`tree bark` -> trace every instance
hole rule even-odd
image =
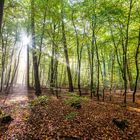
[[[29,90],[30,86],[30,77],[29,73],[30,69],[29,56],[29,45],[27,45],[27,87]]]
[[[94,26],[95,26],[92,20],[92,36],[91,49],[91,54],[90,67],[90,90],[91,94],[90,92],[91,95],[90,95],[92,99],[93,94],[95,91],[95,89],[93,89],[93,66],[94,68],[93,64],[94,66],[93,60],[94,62],[93,58],[94,60],[94,37],[95,31]]]
[[[79,38],[78,34],[74,20],[73,15],[74,14],[72,10],[72,23],[74,28],[76,39],[76,50],[77,56],[78,68],[77,72],[78,78],[78,87],[80,97],[81,95],[81,64],[82,50],[83,46],[81,49],[79,43]]]
[[[61,12],[62,24],[62,33],[63,39],[64,51],[66,62],[67,71],[69,84],[69,92],[74,92],[73,84],[71,72],[69,61],[69,58],[67,49],[67,45],[65,31],[64,17],[63,8]]]
[[[96,37],[94,35],[95,41],[96,50],[97,64],[98,64],[97,67],[97,87],[96,90],[97,88],[96,94],[97,92],[97,99],[99,102],[99,91],[100,77],[100,63],[99,56],[98,47],[96,41]]]
[[[1,33],[2,22],[3,16],[4,4],[4,0],[0,0],[0,31]]]
[[[129,9],[127,22],[126,31],[125,43],[124,45],[123,38],[122,39],[123,56],[123,69],[124,73],[123,73],[124,87],[124,102],[126,105],[126,101],[127,87],[127,73],[126,75],[127,69],[127,50],[128,46],[129,34],[129,29],[130,21],[132,6],[132,0],[130,0],[130,5]]]
[[[137,90],[137,86],[139,75],[139,71],[138,60],[138,56],[140,52],[140,28],[139,26],[139,30],[138,41],[138,45],[136,51],[135,58],[136,72],[136,77],[134,90],[133,95],[133,104],[135,101],[135,95]]]
[[[113,83],[114,69],[115,59],[115,55],[113,54],[111,54],[111,62],[112,64],[111,71],[110,84],[110,102],[112,99],[112,91]]]
[[[40,83],[39,76],[38,63],[36,51],[37,51],[36,48],[35,33],[35,19],[34,21],[35,13],[34,15],[35,9],[34,0],[31,0],[31,27],[32,41],[32,48],[33,62],[34,75],[35,85],[35,93],[38,97],[41,93]]]

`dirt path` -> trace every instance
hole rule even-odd
[[[5,133],[4,135],[2,134],[0,134],[0,139],[5,140],[15,140],[16,138],[15,129],[16,131],[16,133],[20,134],[22,133],[22,129],[26,129],[26,125],[25,122],[27,114],[29,114],[29,110],[30,112],[28,105],[30,100],[35,98],[35,95],[31,92],[32,93],[28,93],[28,91],[26,87],[24,86],[16,86],[12,91],[12,93],[7,96],[4,104],[3,107],[6,113],[10,114],[14,120],[9,124],[4,127],[0,128],[1,129],[3,129]]]

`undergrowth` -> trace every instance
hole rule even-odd
[[[65,117],[66,120],[74,120],[76,117],[77,113],[75,112],[72,112],[68,113]]]
[[[48,103],[49,97],[45,95],[44,96],[40,96],[35,99],[31,101],[29,105],[31,106],[29,107],[34,107],[34,106],[42,104],[42,105],[46,105]]]

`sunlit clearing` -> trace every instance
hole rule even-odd
[[[27,36],[26,32],[22,31],[21,33],[21,37],[20,42],[22,44],[21,47],[21,51],[19,59],[19,63],[17,75],[17,82],[15,83],[22,85],[26,85],[27,73],[26,74],[27,68],[27,46],[30,42],[30,36]]]
[[[27,86],[26,82],[27,76],[27,46],[30,42],[30,37],[27,36],[26,32],[22,31],[20,35],[20,40],[16,45],[17,50],[18,50],[17,52],[16,59],[20,59],[19,60],[19,64],[18,65],[17,72],[15,78],[15,83],[16,83],[13,89],[12,88],[12,93],[14,94],[9,94],[8,100],[5,102],[8,104],[20,102],[29,100],[28,99],[27,94]],[[19,58],[18,58],[18,54],[19,56]],[[20,53],[20,56],[19,54]]]
[[[20,84],[25,85],[26,83],[26,76],[27,62],[27,46],[23,46],[23,47],[21,51],[19,63],[18,72],[17,80],[17,84]]]
[[[27,98],[26,93],[23,94],[25,95],[21,95],[19,94],[14,97],[9,98],[9,101],[5,102],[8,104],[20,102],[24,101],[28,101],[28,96]]]

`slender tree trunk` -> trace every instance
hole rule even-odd
[[[54,46],[54,42],[52,45],[52,52],[51,59],[50,72],[50,89],[53,94],[54,82],[54,52],[55,54]]]
[[[8,86],[7,91],[8,93],[10,90],[12,86],[13,88],[14,79],[15,79],[18,68],[19,65],[20,55],[22,48],[19,52],[17,60],[17,61],[16,63],[16,59],[14,63],[14,68],[12,74],[11,81],[10,82],[10,86]]]
[[[10,57],[9,67],[8,72],[6,75],[7,76],[5,81],[6,87],[5,86],[5,90],[6,92],[9,87],[10,80],[12,71],[12,64],[15,50],[15,46],[17,42],[17,29],[16,31],[15,42],[14,43]]]
[[[102,101],[104,101],[105,97],[105,79],[106,77],[104,73],[104,69],[102,72],[101,64],[99,63],[101,65],[99,65],[101,73],[102,81],[103,85],[102,94]],[[102,57],[103,65],[104,68],[104,66],[105,60],[103,54],[101,50]]]
[[[132,92],[133,90],[133,82],[132,75],[130,67],[129,60],[127,60],[127,72],[129,84],[129,88]]]
[[[95,33],[94,28],[94,24],[92,20],[92,36],[91,49],[91,54],[90,67],[90,89],[91,95],[90,95],[92,99],[93,95],[95,89],[93,89],[93,66],[94,68],[93,64],[94,66],[93,60],[94,62],[94,38],[95,40],[94,35]]]
[[[0,0],[0,31],[1,33],[2,22],[3,16],[4,4],[4,0]]]
[[[97,93],[96,91],[97,95],[97,99],[99,102],[99,91],[100,77],[100,63],[99,56],[98,47],[96,41],[96,37],[94,35],[95,41],[96,50],[97,64],[98,64],[97,67]]]
[[[30,88],[30,73],[29,75],[30,69],[29,56],[29,45],[27,45],[27,88]]]
[[[135,101],[135,95],[137,90],[137,86],[139,75],[139,71],[138,60],[138,56],[140,52],[140,28],[139,26],[139,30],[138,41],[138,45],[136,50],[135,59],[136,70],[136,74],[135,85],[133,95],[133,104]]]
[[[4,76],[5,62],[5,53],[4,55],[5,51],[4,53],[5,48],[4,50],[5,45],[4,47],[4,42],[1,29],[2,27],[3,11],[4,9],[4,0],[1,0],[0,3],[0,38],[2,42],[2,59],[1,57],[2,61],[2,66],[1,79],[1,84],[0,91],[4,90],[3,89],[3,84]]]
[[[69,90],[70,92],[74,92],[73,84],[72,79],[71,71],[69,62],[69,58],[67,49],[67,45],[65,31],[65,27],[64,20],[63,16],[64,16],[63,10],[61,11],[62,21],[62,34],[63,38],[64,52],[66,61],[67,69],[68,76],[69,86]]]
[[[73,15],[74,14],[72,10],[72,21],[75,33],[76,39],[76,44],[77,48],[76,46],[77,57],[78,67],[77,73],[78,77],[78,87],[80,97],[81,95],[81,80],[80,82],[81,78],[80,80],[81,74],[81,58],[82,54],[81,56],[82,52],[82,48],[80,48],[79,42],[79,38],[78,34],[74,20]]]
[[[31,27],[32,41],[32,48],[33,62],[34,75],[35,85],[35,93],[38,97],[41,93],[41,90],[39,77],[39,73],[38,64],[36,50],[37,52],[36,48],[35,35],[35,20],[34,22],[35,13],[34,15],[35,9],[34,0],[31,0]]]
[[[114,69],[115,59],[115,55],[114,54],[112,55],[111,53],[112,60],[111,58],[112,63],[111,67],[112,65],[111,70],[110,84],[110,102],[112,98],[112,93],[113,81]]]
[[[123,75],[124,87],[124,91],[123,96],[124,94],[124,102],[126,105],[126,101],[127,87],[127,53],[126,48],[123,43],[123,39],[122,41],[123,55]]]
[[[5,51],[6,46],[4,44],[3,36],[1,37],[2,41],[2,55],[1,62],[2,66],[1,75],[1,84],[0,91],[4,92],[3,91],[3,86],[4,78],[5,64],[6,50]]]
[[[123,38],[122,41],[123,55],[123,68],[124,74],[123,72],[124,86],[124,102],[126,105],[126,101],[127,87],[127,73],[126,75],[127,69],[127,50],[128,46],[129,34],[129,29],[130,21],[132,6],[132,1],[134,0],[130,0],[130,5],[128,15],[127,24],[126,28],[126,32],[125,45],[123,42]]]

